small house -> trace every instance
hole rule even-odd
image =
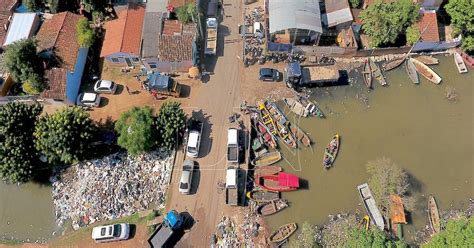
[[[347,28],[352,24],[353,18],[349,3],[347,0],[325,0],[326,18],[322,18],[326,23],[328,28],[336,28],[337,30],[341,30]]]
[[[420,13],[420,18],[418,22],[416,24],[420,32],[421,36],[420,41],[423,42],[439,42],[440,40],[439,30],[437,17],[436,12],[435,10],[421,10]]]
[[[40,20],[39,16],[35,13],[14,13],[11,19],[4,41],[2,46],[6,46],[14,42],[32,37],[37,31],[40,24]]]
[[[105,23],[105,36],[100,56],[104,58],[105,61],[114,65],[132,67],[141,63],[140,59],[141,37],[145,13],[145,7],[140,4],[132,4],[116,8],[118,18],[114,20]]]

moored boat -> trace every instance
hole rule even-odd
[[[329,169],[333,164],[335,160],[339,150],[340,141],[340,137],[337,133],[336,135],[334,135],[332,139],[329,143],[325,150],[323,160],[323,164],[324,168]]]
[[[288,203],[286,200],[282,199],[277,199],[279,200],[276,200],[266,203],[259,207],[258,211],[262,216],[266,216],[274,214],[288,207]]]
[[[463,52],[459,49],[458,50],[458,51],[460,54],[462,58],[466,65],[467,65],[472,68],[474,68],[474,58],[471,56]]]
[[[284,98],[284,101],[288,106],[292,112],[298,115],[303,117],[307,117],[309,113],[309,112],[305,107],[299,100],[291,98]]]
[[[281,226],[269,236],[269,241],[273,243],[279,243],[290,237],[297,229],[297,227],[296,223],[290,223]]]
[[[419,84],[419,79],[418,74],[416,70],[414,63],[413,65],[413,60],[414,59],[410,58],[406,60],[406,64],[405,65],[407,73],[411,81],[415,84]]]
[[[434,65],[439,64],[439,60],[438,59],[431,56],[422,55],[415,58],[417,59],[417,60],[425,64],[426,65]]]
[[[282,171],[282,168],[279,166],[274,165],[270,165],[268,166],[260,166],[255,168],[254,173],[254,174],[257,178],[259,176],[272,175],[277,174]]]
[[[260,103],[259,105],[258,103],[259,109],[259,114],[261,123],[266,127],[268,132],[273,135],[276,135],[278,132],[276,124],[270,113],[266,107],[264,103]]]
[[[379,66],[377,64],[373,59],[369,58],[370,67],[372,71],[372,76],[380,85],[385,86],[387,85],[387,83],[381,71]]]
[[[358,192],[360,197],[369,216],[372,223],[376,225],[379,229],[384,230],[384,226],[385,227],[383,218],[378,208],[374,198],[367,183],[363,183],[365,184],[359,185],[357,186]]]
[[[364,64],[364,65],[362,73],[363,78],[366,85],[368,89],[372,88],[372,72],[370,66],[370,64],[368,60],[366,60]]]
[[[262,136],[264,142],[268,147],[275,148],[277,147],[277,143],[273,134],[270,133],[267,127],[263,123],[259,122],[257,122],[257,129],[258,131]]]
[[[309,147],[311,146],[311,141],[308,135],[303,131],[296,125],[292,123],[290,125],[290,130],[293,135],[297,141],[303,144],[304,146]]]
[[[266,108],[271,115],[277,128],[277,132],[282,139],[289,147],[293,148],[297,148],[297,144],[294,138],[289,131],[287,125],[288,121],[287,121],[286,117],[273,102],[269,101],[265,101],[264,103]]]
[[[441,81],[442,80],[440,76],[433,71],[433,70],[423,63],[417,60],[418,59],[412,59],[413,63],[418,73],[419,73],[423,76],[428,80],[436,84],[439,84]]]
[[[284,172],[281,172],[276,175],[274,175],[260,176],[256,177],[255,182],[258,186],[265,190],[282,192],[291,191],[297,190],[299,187],[299,179],[296,175]]]
[[[281,160],[282,157],[280,152],[276,151],[272,152],[269,152],[261,155],[257,157],[253,160],[251,162],[252,165],[257,166],[267,166],[275,163]]]
[[[405,58],[399,58],[401,59],[397,59],[390,61],[387,62],[383,64],[382,63],[382,67],[383,71],[389,71],[396,68],[402,64],[405,60]]]
[[[299,101],[304,105],[307,110],[309,114],[309,115],[316,116],[320,118],[325,118],[325,117],[323,113],[317,105],[316,102],[310,100],[306,97],[299,97]]]
[[[454,52],[454,60],[457,68],[460,74],[461,73],[467,73],[468,71],[466,66],[460,54],[456,52],[455,54]]]
[[[247,193],[247,197],[257,202],[269,202],[275,200],[280,199],[280,193],[275,191],[256,190],[255,191],[249,192]]]
[[[431,195],[429,197],[428,204],[429,218],[431,229],[432,229],[434,233],[438,233],[441,231],[441,227],[440,220],[439,212],[435,198]]]

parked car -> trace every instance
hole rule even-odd
[[[94,227],[92,231],[92,239],[93,239],[98,243],[116,241],[125,240],[129,238],[130,230],[130,226],[129,224],[121,223],[122,224],[118,224],[102,226]]]
[[[281,75],[279,71],[275,69],[271,68],[261,68],[259,72],[259,80],[264,81],[277,81],[280,79],[280,75]]]
[[[97,93],[102,93],[115,94],[117,88],[117,84],[114,82],[109,80],[105,80],[101,79],[96,82],[94,86],[94,91]]]
[[[187,156],[192,158],[196,158],[199,156],[199,152],[203,128],[203,124],[201,121],[195,120],[191,120],[189,127],[188,137],[187,141],[188,141],[186,150],[186,154]]]
[[[98,94],[94,93],[83,93],[79,94],[76,101],[76,105],[80,106],[91,107],[97,107],[99,106],[101,101],[101,97]]]
[[[182,172],[179,185],[179,192],[183,194],[190,194],[194,167],[194,161],[190,160],[185,160],[183,164]]]

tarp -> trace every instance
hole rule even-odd
[[[167,90],[169,87],[169,83],[171,79],[169,76],[165,76],[155,72],[156,73],[149,74],[148,77],[148,81],[150,89],[161,90]]]
[[[278,175],[278,180],[279,186],[295,187],[298,188],[299,186],[299,180],[298,176],[289,173],[281,172]]]

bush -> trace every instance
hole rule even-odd
[[[413,25],[407,28],[406,36],[407,38],[407,42],[410,46],[411,45],[415,44],[418,40],[420,38],[421,34],[417,26]]]
[[[352,8],[356,8],[360,6],[361,2],[361,0],[349,0],[350,4]]]
[[[437,234],[433,236],[429,242],[421,246],[426,248],[449,247],[473,247],[474,241],[474,218],[472,215],[469,219],[463,218],[456,220],[449,220],[446,226],[446,229]]]
[[[135,107],[128,111],[123,113],[115,125],[115,130],[119,133],[118,142],[119,145],[127,150],[131,155],[135,155],[149,151],[156,145],[157,138],[157,134],[154,121],[153,111],[154,110],[147,106],[145,107]]]
[[[92,46],[95,40],[95,35],[94,30],[90,28],[89,22],[86,18],[81,18],[78,22],[76,28],[78,42],[81,47],[87,47],[87,48]]]
[[[176,14],[178,19],[181,23],[185,24],[189,23],[193,21],[193,18],[195,18],[197,14],[196,5],[193,3],[189,3],[189,4],[176,8]]]
[[[408,247],[406,243],[403,240],[394,242],[394,241],[388,239],[386,235],[380,230],[376,228],[372,228],[368,230],[362,229],[354,228],[350,230],[347,240],[343,247],[349,248],[370,247],[385,248],[383,247],[392,248],[390,247],[404,248]]]
[[[158,146],[162,148],[169,150],[173,149],[179,140],[178,134],[181,130],[185,128],[185,114],[181,107],[180,102],[165,102],[161,107],[158,115],[156,124],[159,135]]]

